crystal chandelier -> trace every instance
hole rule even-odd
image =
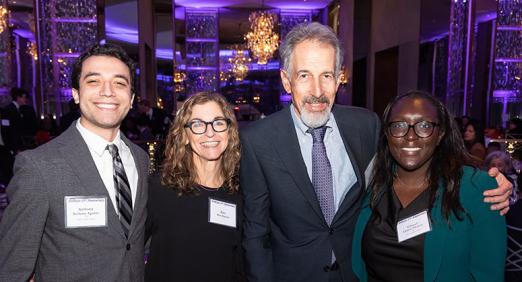
[[[221,82],[225,82],[229,80],[231,78],[231,74],[228,72],[220,71],[220,80]]]
[[[35,42],[31,42],[29,41],[27,45],[27,54],[29,54],[36,62],[38,59],[37,46]]]
[[[341,69],[339,78],[340,82],[340,84],[347,84],[349,82],[349,78],[348,71],[347,71],[345,66],[343,65]]]
[[[173,79],[175,83],[179,83],[183,82],[186,78],[186,74],[185,73],[178,70],[175,70]]]
[[[8,18],[9,14],[7,9],[5,7],[1,6],[0,7],[0,35],[6,28],[7,30],[8,24]]]
[[[262,11],[251,13],[249,17],[250,25],[250,31],[245,36],[248,48],[251,50],[253,57],[257,58],[258,62],[257,63],[261,65],[267,64],[268,60],[273,57],[273,53],[277,50],[279,43],[279,35],[273,31],[274,27],[276,24],[276,15]]]
[[[238,47],[236,47],[234,53],[235,53],[234,57],[228,59],[232,66],[231,72],[237,81],[241,81],[247,76],[249,68],[246,64],[251,62],[250,58],[246,56],[245,51]]]

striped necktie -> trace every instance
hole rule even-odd
[[[121,159],[119,155],[117,145],[111,144],[107,145],[107,149],[112,156],[113,160],[113,172],[114,186],[116,190],[116,201],[118,209],[120,221],[126,237],[128,237],[129,232],[132,219],[132,199],[130,187]]]

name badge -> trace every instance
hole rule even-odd
[[[209,222],[212,223],[226,226],[236,228],[236,204],[231,203],[214,199],[209,197]]]
[[[1,121],[1,125],[6,127],[9,126],[10,126],[10,120],[6,119],[2,119]]]
[[[102,227],[107,226],[107,197],[103,196],[64,196],[65,222],[65,227],[69,228]]]
[[[398,240],[399,243],[422,234],[431,231],[431,225],[428,214],[428,211],[424,211],[419,213],[412,216],[399,221],[397,224],[397,228]]]

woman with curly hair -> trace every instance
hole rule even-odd
[[[506,221],[483,200],[483,192],[487,189],[497,187],[496,180],[480,170],[466,165],[471,159],[465,148],[460,131],[445,106],[430,94],[414,90],[398,97],[388,104],[383,116],[383,121],[373,173],[373,181],[369,186],[368,194],[363,201],[362,208],[355,230],[353,244],[353,268],[360,281],[479,281],[498,282],[503,281],[504,263],[506,252]]]
[[[237,123],[230,105],[221,95],[213,93],[199,93],[186,100],[177,113],[166,140],[165,157],[161,169],[161,173],[150,178],[149,183],[148,215],[146,235],[151,238],[149,259],[146,266],[145,281],[220,281],[224,282],[243,281],[242,267],[240,197],[238,191],[238,170],[240,155],[240,149]]]

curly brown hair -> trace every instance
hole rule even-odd
[[[161,177],[161,182],[164,186],[178,190],[180,194],[188,194],[197,192],[197,179],[196,168],[193,159],[193,154],[192,149],[188,141],[187,130],[185,126],[189,121],[192,114],[192,110],[195,105],[201,105],[210,102],[214,102],[219,105],[225,117],[231,121],[228,131],[228,144],[221,159],[221,173],[224,179],[223,186],[231,193],[237,193],[239,188],[238,174],[240,155],[240,145],[238,127],[233,110],[231,106],[221,94],[202,92],[194,95],[187,99],[177,111],[175,120],[169,131],[166,141],[165,153],[165,158],[162,164]]]

